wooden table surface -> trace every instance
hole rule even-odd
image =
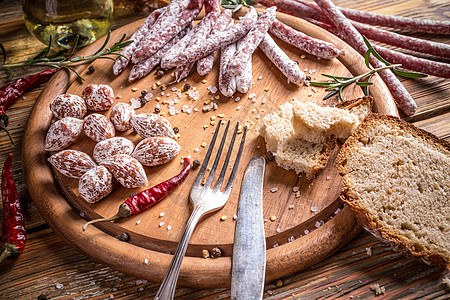
[[[43,87],[28,93],[7,110],[11,120],[9,126],[17,146],[12,146],[4,133],[0,133],[0,159],[1,165],[9,153],[14,153],[13,173],[24,210],[28,238],[25,250],[18,258],[0,263],[0,299],[37,299],[39,295],[46,295],[48,299],[136,299],[153,298],[160,285],[119,272],[89,258],[61,240],[43,220],[29,196],[25,182],[21,162],[21,147],[28,116],[38,95]],[[449,299],[450,289],[442,280],[450,277],[450,272],[423,264],[391,251],[389,247],[365,232],[361,232],[358,236],[340,250],[311,268],[265,285],[264,299],[357,299],[377,298],[382,299]],[[450,80],[430,76],[425,79],[401,79],[418,104],[416,115],[404,119],[450,142]],[[7,50],[9,61],[21,61],[41,50],[44,46],[31,36],[23,25],[20,0],[0,1],[0,41]],[[369,0],[363,1],[335,0],[340,6],[401,16],[446,20],[450,19],[450,2],[446,0],[401,0],[395,1]],[[201,290],[179,287],[175,296],[179,299],[225,299],[230,297],[230,289]],[[119,12],[121,16],[114,21],[113,29],[143,17],[144,16],[125,10]],[[419,34],[413,34],[417,37],[449,43],[448,37]],[[40,69],[25,68],[16,71],[15,78],[35,73]],[[371,287],[376,283],[385,288],[385,293],[377,297]],[[1,72],[0,85],[7,83],[7,73]]]

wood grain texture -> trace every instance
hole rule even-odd
[[[21,150],[23,135],[30,111],[41,89],[29,92],[7,111],[15,116],[10,126],[13,131],[17,146],[12,148],[5,134],[0,134],[0,162],[11,152],[15,153],[13,171],[24,208],[25,218],[29,241],[23,254],[16,259],[4,262],[0,267],[0,299],[36,299],[39,294],[46,294],[49,298],[78,299],[107,299],[112,296],[116,299],[146,299],[154,297],[159,285],[143,281],[141,277],[128,275],[110,268],[101,263],[91,260],[68,244],[44,225],[44,221],[29,196],[21,166]],[[443,278],[450,277],[450,273],[418,263],[393,252],[385,245],[363,231],[359,236],[331,256],[306,270],[283,277],[280,282],[276,280],[266,283],[264,299],[347,299],[352,296],[359,299],[375,299],[374,291],[369,286],[377,282],[386,287],[386,294],[376,298],[381,299],[447,299],[449,291],[442,282]],[[401,80],[418,104],[418,114],[405,119],[450,141],[450,126],[449,122],[450,102],[449,80],[431,77],[424,79]],[[336,0],[336,4],[346,7],[395,15],[445,20],[449,19],[450,3],[444,0],[431,1],[409,0],[383,1],[376,0],[362,1]],[[44,46],[28,34],[24,27],[19,27],[15,32],[6,35],[0,34],[0,40],[6,47],[9,61],[19,61],[38,53]],[[229,289],[198,290],[179,287],[176,293],[176,299],[229,299]],[[0,8],[0,19],[6,21],[10,18],[21,18],[21,0],[2,1]],[[143,17],[134,13],[115,20],[113,26],[116,28]],[[405,33],[411,36],[449,43],[448,37],[413,33]],[[39,72],[35,67],[16,70],[15,78]],[[7,83],[7,73],[0,72],[0,85]],[[374,254],[368,255],[366,250],[369,246]],[[63,283],[63,287],[57,288],[55,283]]]
[[[76,216],[81,213],[87,220],[114,215],[119,206],[131,193],[147,189],[128,189],[116,187],[112,194],[94,205],[88,204],[78,196],[78,181],[56,174],[55,178],[66,199],[78,212],[73,211],[61,196],[54,193],[57,189],[49,165],[45,161],[49,154],[42,150],[46,131],[50,125],[52,115],[48,107],[54,98],[64,92],[80,96],[86,84],[109,84],[120,97],[120,101],[128,102],[142,90],[158,82],[169,84],[173,79],[169,74],[159,79],[154,73],[132,84],[127,81],[129,69],[117,77],[111,74],[112,62],[108,60],[99,60],[92,64],[96,70],[93,74],[87,73],[87,65],[78,67],[78,71],[87,81],[81,82],[64,74],[55,75],[41,94],[34,107],[27,126],[23,151],[23,164],[26,169],[27,186],[36,205],[52,228],[77,247],[91,256],[120,270],[155,281],[161,280],[167,271],[169,254],[175,251],[190,212],[187,196],[195,178],[192,174],[185,182],[163,201],[144,213],[113,223],[99,223],[98,227],[111,235],[102,237],[104,233],[90,226],[84,233],[80,229],[84,219]],[[274,279],[305,268],[321,260],[346,243],[359,231],[347,207],[335,216],[335,210],[327,209],[338,198],[341,180],[331,161],[325,170],[313,182],[300,178],[293,172],[279,169],[274,162],[267,165],[264,192],[264,217],[267,221],[270,216],[277,216],[276,222],[266,221],[265,229],[267,237],[275,248],[269,249],[267,257],[267,279]],[[213,96],[207,89],[207,85],[217,85],[218,69],[217,63],[212,73],[204,77],[208,84],[202,84],[203,78],[193,73],[186,81],[199,92],[200,98],[196,101],[185,97],[167,97],[173,87],[180,89],[185,84],[171,85],[164,91],[157,87],[148,91],[165,99],[177,99],[181,102],[174,107],[180,110],[182,105],[195,106],[200,112],[170,116],[161,99],[161,109],[174,127],[178,127],[182,136],[179,142],[182,148],[182,155],[192,155],[193,159],[202,160],[205,150],[200,147],[202,142],[209,142],[213,126],[205,130],[202,126],[209,123],[212,115],[225,114],[225,120],[239,121],[250,126],[241,165],[245,165],[252,156],[265,154],[264,142],[258,131],[263,116],[293,98],[324,104],[321,98],[324,91],[317,92],[319,98],[308,96],[310,89],[300,86],[285,84],[286,80],[258,50],[253,65],[254,77],[264,74],[260,80],[256,79],[250,93],[256,94],[254,99],[249,98],[249,94],[239,96],[243,98],[237,103],[232,99],[217,100],[218,110],[202,114],[203,102]],[[192,237],[182,267],[178,283],[194,287],[225,287],[229,285],[235,221],[231,218],[236,212],[240,182],[244,168],[241,168],[229,200],[225,207],[200,223]],[[361,73],[366,69],[361,57],[344,43],[323,30],[308,26],[306,22],[280,13],[278,19],[314,37],[333,42],[339,49],[345,49],[346,55],[334,60],[329,61],[312,58],[302,60],[302,67],[313,72],[338,74]],[[393,101],[384,85],[379,78],[375,78],[376,85],[371,89],[375,102],[375,111],[387,114],[398,115]],[[175,175],[181,167],[178,158],[162,166],[146,169],[151,186]],[[82,136],[69,148],[83,151],[91,155],[95,143],[86,136]],[[115,41],[125,33],[129,35],[138,27],[139,21],[112,32],[111,41]],[[211,251],[215,247],[221,248],[223,257],[215,260],[201,258],[203,248]],[[288,45],[282,45],[294,60],[301,60],[300,53]],[[362,95],[361,90],[349,89],[344,97],[351,100]],[[153,100],[136,113],[153,112],[157,102]],[[103,41],[101,40],[82,50],[83,54],[94,52]],[[127,137],[137,144],[141,138],[134,133],[126,132],[121,135]],[[123,232],[130,234],[130,243],[126,244],[116,238]],[[292,189],[297,184],[300,188],[301,197],[296,197]],[[230,216],[228,223],[219,221],[221,215]],[[323,220],[314,216],[319,211],[327,211],[322,213]],[[298,207],[292,210],[286,209],[294,202]],[[143,265],[146,257],[152,257],[147,266]],[[134,253],[133,257],[123,258],[130,251]],[[159,217],[160,212],[165,212],[165,217]],[[270,191],[277,187],[276,195]],[[203,150],[196,153],[195,148]]]

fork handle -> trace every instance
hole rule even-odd
[[[154,299],[157,300],[170,300],[174,298],[174,294],[179,273],[181,267],[182,261],[185,255],[190,238],[194,230],[196,225],[204,213],[202,209],[198,207],[195,207],[187,223],[184,231],[180,241],[170,265],[167,273]]]

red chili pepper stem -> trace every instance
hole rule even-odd
[[[91,224],[99,222],[103,222],[112,221],[130,216],[142,212],[160,201],[173,191],[187,176],[189,174],[191,167],[190,161],[188,158],[184,158],[185,167],[183,169],[179,174],[165,181],[160,183],[153,187],[136,194],[132,196],[119,206],[119,210],[117,214],[111,217],[92,220],[84,224],[82,228],[83,232]]]
[[[13,139],[8,129],[7,128],[8,122],[9,124],[9,119],[8,115],[5,114],[7,113],[1,112],[0,115],[0,129],[4,131],[5,131],[8,136],[10,140],[12,145],[14,146],[15,144]]]
[[[16,246],[12,244],[3,244],[1,248],[2,253],[0,255],[0,263],[6,258],[11,256],[15,256],[20,254],[21,252],[21,250]]]

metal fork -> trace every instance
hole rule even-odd
[[[177,281],[182,261],[185,255],[188,243],[196,225],[201,218],[208,214],[218,210],[224,206],[229,198],[236,175],[242,153],[246,135],[247,127],[244,128],[237,156],[230,176],[225,188],[222,192],[220,190],[223,182],[238,130],[239,122],[236,125],[228,150],[224,163],[214,188],[210,187],[215,174],[225,142],[230,123],[228,120],[219,148],[209,175],[203,186],[202,184],[203,178],[221,125],[221,121],[219,121],[204,160],[190,192],[190,200],[193,205],[193,210],[170,265],[167,273],[156,295],[155,300],[160,300],[173,299]]]

